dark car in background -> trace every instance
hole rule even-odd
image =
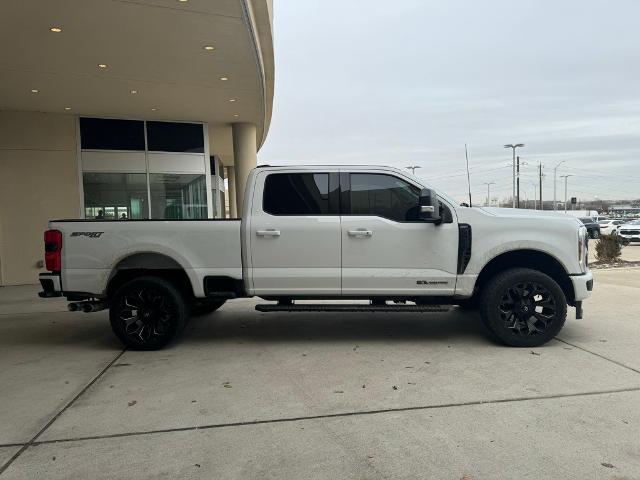
[[[600,237],[600,225],[596,222],[590,217],[580,217],[580,221],[586,226],[589,238],[596,239]]]

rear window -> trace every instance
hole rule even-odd
[[[329,173],[284,173],[282,174],[271,174],[266,178],[263,199],[263,210],[267,213],[274,215],[338,215],[337,205],[330,200]]]

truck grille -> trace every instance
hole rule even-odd
[[[618,232],[622,235],[638,235],[640,234],[640,230],[622,230]]]

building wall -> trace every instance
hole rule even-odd
[[[37,265],[43,258],[43,232],[46,228],[48,220],[54,218],[78,218],[80,209],[76,143],[76,118],[72,115],[41,113],[0,111],[0,285],[12,285],[37,283],[38,272],[43,271]]]

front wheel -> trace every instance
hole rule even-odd
[[[522,268],[509,270],[499,273],[485,288],[482,294],[480,309],[481,317],[486,327],[501,341],[509,346],[532,347],[543,345],[558,334],[566,320],[567,305],[564,293],[558,284],[546,274],[535,270]]]
[[[600,236],[600,232],[598,230],[594,230],[591,234],[591,238],[594,239],[598,239]]]
[[[162,348],[170,342],[182,331],[188,317],[188,309],[182,294],[173,284],[161,278],[148,276],[134,279],[121,286],[112,297],[110,308],[110,323],[115,334],[127,347],[138,350],[154,350]]]

